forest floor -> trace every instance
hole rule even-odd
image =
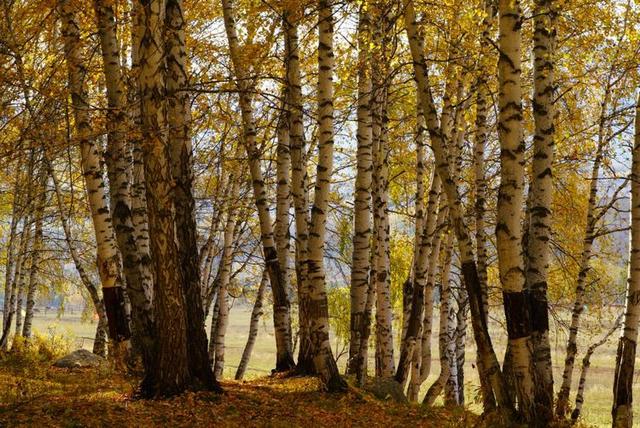
[[[132,398],[138,379],[117,374],[112,369],[59,369],[51,367],[50,362],[42,361],[23,363],[11,358],[0,359],[0,426],[69,427],[97,427],[102,426],[125,427],[202,427],[206,426],[243,427],[393,427],[407,426],[428,427],[471,427],[477,422],[478,416],[463,409],[430,408],[381,400],[354,388],[343,394],[330,394],[321,392],[318,380],[314,378],[288,378],[266,377],[245,381],[223,381],[224,394],[204,392],[190,393],[167,400],[136,400]]]
[[[585,392],[585,403],[582,420],[586,427],[610,427],[611,423],[612,384],[616,353],[616,343],[613,339],[598,349],[591,360],[591,366]],[[34,321],[34,331],[60,352],[80,348],[91,349],[95,325],[84,319],[78,311],[72,312],[68,310],[63,314],[37,312]],[[246,340],[251,309],[248,305],[236,303],[230,313],[229,323],[226,340],[225,379],[232,379],[242,354]],[[260,325],[260,329],[245,377],[253,382],[262,382],[269,373],[275,359],[273,330],[269,315],[265,314]],[[584,350],[609,330],[611,321],[617,318],[617,308],[610,313],[601,308],[601,317],[591,313],[584,317],[578,345],[580,351],[578,363],[582,358]],[[466,410],[478,414],[482,411],[475,365],[475,347],[472,334],[467,334],[467,358],[465,364],[465,380]],[[551,334],[552,352],[557,389],[561,380],[564,361],[564,345],[567,339],[562,326],[566,326],[570,315],[567,311],[557,311]],[[499,356],[503,355],[507,341],[502,321],[498,320],[489,324],[496,352]],[[434,331],[432,343],[434,351],[430,376],[425,382],[421,395],[425,394],[427,389],[439,374],[439,359],[437,353],[437,336]],[[334,339],[332,343],[339,367],[343,370],[346,358],[344,344]],[[2,398],[3,389],[6,384],[6,369],[0,364],[0,401],[0,407],[9,402]],[[129,394],[137,381],[133,379],[120,379],[128,384],[118,390],[120,394]],[[581,367],[577,364],[572,392],[576,390]],[[634,382],[634,396],[640,396],[640,382]],[[237,384],[231,382],[228,388],[232,392]],[[369,364],[372,368],[375,363],[371,355]],[[0,413],[0,427],[5,417]],[[274,426],[296,426],[292,423]],[[636,364],[640,368],[640,352]],[[441,405],[443,400],[437,400],[435,405]]]

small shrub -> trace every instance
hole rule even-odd
[[[3,358],[7,363],[22,366],[29,366],[53,361],[69,353],[72,345],[72,338],[68,335],[51,331],[46,336],[39,333],[34,334],[31,338],[27,339],[21,336],[16,336],[13,338],[10,352],[6,353]]]

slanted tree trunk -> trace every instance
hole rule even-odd
[[[509,343],[513,357],[513,367],[516,383],[516,391],[519,408],[527,422],[534,422],[536,417],[530,343],[531,337],[531,319],[524,289],[525,285],[521,215],[523,204],[524,172],[524,153],[525,149],[522,124],[522,107],[520,29],[522,21],[519,1],[501,0],[499,6],[500,37],[499,42],[501,53],[498,66],[500,90],[499,101],[499,127],[501,178],[498,200],[496,234],[500,279],[502,285]]]
[[[487,116],[489,112],[489,91],[487,79],[487,74],[492,71],[481,56],[476,83],[476,111],[474,145],[474,169],[475,175],[474,180],[476,249],[478,273],[481,288],[483,303],[483,313],[488,317],[489,302],[488,289],[488,264],[486,210],[487,185],[486,180],[485,152],[488,135]],[[485,1],[485,11],[486,15],[482,23],[482,37],[479,42],[479,48],[484,55],[489,55],[491,32],[497,11],[493,1]],[[480,382],[482,390],[483,405],[484,411],[491,411],[496,406],[490,384],[485,376],[480,376]],[[480,371],[485,371],[482,367],[482,359],[477,355],[476,360]]]
[[[422,324],[422,330],[420,348],[420,352],[414,354],[414,360],[420,358],[420,366],[417,391],[429,376],[431,371],[432,357],[432,349],[431,345],[433,320],[434,292],[442,240],[442,231],[448,216],[447,201],[441,194],[440,206],[437,221],[437,226],[433,237],[431,253],[429,260],[428,273],[424,294],[424,302],[425,306]]]
[[[412,357],[412,373],[407,395],[411,401],[417,401],[419,389],[428,376],[431,368],[431,336],[433,309],[433,292],[439,256],[440,237],[443,225],[446,218],[446,197],[441,191],[441,178],[435,171],[428,203],[428,215],[423,232],[425,234],[423,238],[420,251],[418,255],[418,266],[415,274],[417,290],[414,289],[417,298],[415,312],[418,313],[417,326],[413,325],[414,319],[410,320],[412,336],[417,329],[416,342]],[[454,127],[451,98],[452,81],[448,79],[443,96],[443,106],[441,118],[441,133],[447,140],[451,139],[451,134]],[[451,149],[447,151],[448,160],[454,165],[456,151],[452,144]],[[402,351],[408,352],[412,342],[406,341],[406,345],[401,346],[401,363],[403,362]],[[453,71],[453,64],[451,61],[448,68],[449,74]],[[396,380],[401,381],[403,380],[397,375]],[[402,374],[399,370],[398,374]]]
[[[358,39],[358,108],[357,149],[356,158],[357,168],[355,184],[353,248],[352,259],[350,298],[351,306],[349,354],[347,374],[355,374],[360,380],[364,376],[363,371],[364,363],[361,352],[362,340],[365,328],[365,306],[366,308],[370,265],[371,207],[372,164],[372,130],[370,102],[372,85],[369,66],[370,62],[369,48],[370,40],[370,18],[367,5],[362,4],[359,14]]]
[[[448,221],[448,212],[447,199],[441,195],[436,228],[434,233],[429,261],[427,280],[424,295],[425,305],[420,353],[421,354],[419,386],[430,376],[432,355],[432,346],[431,342],[432,334],[434,295],[436,275],[440,258],[440,249],[442,241],[442,232]],[[451,143],[448,154],[455,175],[460,177],[462,162],[462,144],[464,134],[461,130],[464,125],[462,121],[462,113],[464,109],[464,104],[460,104],[454,113],[450,95],[453,81],[449,81],[446,86],[444,95],[441,131]],[[462,100],[462,81],[458,81],[457,96],[457,101]],[[453,63],[450,63],[449,69],[453,70]]]
[[[416,184],[415,207],[414,240],[414,249],[411,269],[408,277],[403,286],[403,318],[401,341],[401,355],[402,353],[402,347],[405,346],[408,328],[410,321],[411,315],[416,273],[419,269],[418,263],[425,217],[425,177],[427,172],[426,163],[426,150],[424,118],[418,102],[416,119],[417,125],[414,139],[416,147]]]
[[[130,118],[126,110],[126,96],[120,61],[120,55],[113,6],[104,0],[94,0],[94,8],[97,19],[108,105],[107,114],[107,127],[108,135],[105,156],[109,181],[110,205],[115,236],[122,256],[123,271],[126,281],[127,295],[132,307],[131,315],[134,345],[142,357],[144,367],[148,366],[153,354],[152,274],[148,262],[144,259],[145,251],[139,247],[132,211],[131,184],[133,159],[128,137],[131,126]]]
[[[629,275],[623,333],[619,339],[614,376],[612,416],[612,426],[618,428],[631,428],[633,424],[632,392],[638,333],[638,326],[640,319],[640,94],[636,103],[635,134],[632,156],[631,177],[631,226]]]
[[[85,79],[86,70],[83,60],[83,50],[80,37],[80,31],[76,19],[74,7],[69,0],[58,0],[58,8],[62,23],[62,34],[68,73],[68,82],[75,122],[76,136],[79,141],[83,174],[97,243],[97,262],[108,321],[110,338],[115,344],[130,339],[130,332],[124,306],[124,298],[121,286],[120,269],[121,263],[107,200],[99,150],[93,138],[89,113],[89,105]]]
[[[580,325],[581,316],[584,309],[584,302],[590,264],[594,242],[596,237],[596,227],[598,222],[607,211],[603,208],[597,211],[599,181],[598,179],[604,155],[604,150],[607,144],[605,120],[609,106],[611,93],[609,83],[607,85],[601,106],[597,145],[590,177],[590,186],[586,217],[586,224],[583,239],[582,250],[579,260],[575,299],[572,311],[561,386],[557,398],[555,411],[557,416],[564,417],[568,411],[569,399],[577,350],[577,338]]]
[[[268,275],[266,270],[263,270],[262,278],[258,289],[256,293],[256,299],[252,311],[250,321],[248,338],[242,354],[242,356],[235,375],[235,380],[242,380],[246,371],[258,333],[259,326],[259,322],[263,314],[263,304],[264,294],[268,281]]]
[[[291,332],[290,323],[290,306],[275,243],[272,223],[267,200],[266,189],[260,163],[260,152],[256,139],[256,129],[253,115],[252,100],[246,65],[241,54],[239,41],[237,33],[232,0],[222,0],[225,28],[227,36],[231,60],[239,92],[239,102],[242,114],[243,132],[244,136],[243,141],[247,154],[252,182],[255,201],[258,213],[263,251],[273,292],[274,308],[273,314],[277,353],[276,362],[276,371],[286,371],[294,367],[291,345],[292,342],[288,336]]]
[[[444,199],[444,195],[441,195],[441,180],[439,175],[434,171],[428,196],[426,215],[422,229],[422,234],[414,263],[416,267],[414,275],[412,306],[405,339],[402,344],[399,363],[395,378],[399,383],[403,384],[411,372],[411,380],[408,391],[408,397],[415,400],[420,389],[421,342],[424,308],[425,310],[425,292],[429,271],[431,257],[435,255],[433,248],[434,235],[436,230],[439,204],[440,198]]]
[[[550,257],[551,219],[551,207],[553,195],[552,170],[555,149],[554,134],[554,61],[553,56],[555,41],[555,12],[552,0],[537,0],[534,15],[534,95],[533,110],[535,126],[532,178],[530,186],[528,232],[526,255],[526,287],[530,293],[530,301],[532,329],[531,336],[535,382],[535,404],[538,424],[544,426],[553,418],[553,371],[549,338],[549,328],[547,290],[547,281]]]
[[[66,243],[78,275],[88,292],[98,317],[98,323],[93,348],[93,353],[102,356],[106,356],[107,324],[108,326],[106,311],[104,307],[104,303],[99,293],[98,288],[89,275],[80,256],[79,250],[75,245],[72,237],[72,233],[66,213],[63,198],[58,180],[54,170],[46,152],[44,152],[43,157],[48,173],[51,178],[52,183],[59,215]]]
[[[453,227],[458,243],[465,285],[468,291],[475,339],[482,359],[484,371],[480,372],[480,376],[487,376],[490,380],[497,403],[508,412],[513,408],[511,397],[507,393],[505,383],[492,345],[487,326],[487,319],[483,313],[482,295],[477,270],[472,242],[466,225],[464,221],[463,210],[456,183],[452,178],[451,171],[448,163],[437,114],[428,80],[427,67],[425,61],[424,44],[419,35],[417,25],[413,1],[409,0],[406,5],[404,16],[407,33],[414,66],[414,70],[420,102],[424,111],[426,124],[430,135],[438,172],[442,179],[449,204],[449,208]]]
[[[590,364],[590,360],[595,351],[601,346],[608,341],[609,338],[619,329],[622,324],[623,314],[621,314],[616,320],[610,330],[603,335],[601,339],[589,346],[583,358],[581,372],[575,400],[575,407],[571,414],[571,419],[575,422],[580,416],[584,401],[584,393],[588,371]]]
[[[455,347],[455,323],[450,321],[455,320],[455,308],[453,308],[453,297],[450,285],[450,278],[453,244],[453,235],[448,233],[445,246],[443,259],[441,267],[440,282],[439,337],[438,343],[440,364],[440,373],[435,382],[431,385],[426,394],[422,404],[432,406],[436,399],[444,389],[445,391],[445,405],[457,404],[457,387],[452,387],[450,383],[452,379],[457,381],[457,374],[452,377],[452,367],[458,368],[454,361]]]

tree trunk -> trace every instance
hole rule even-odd
[[[107,124],[108,136],[105,157],[109,181],[110,205],[115,236],[122,256],[123,271],[126,279],[127,295],[131,304],[133,339],[134,345],[143,358],[143,366],[148,367],[153,356],[154,341],[153,336],[152,291],[152,274],[148,262],[144,257],[145,251],[139,248],[132,210],[132,204],[130,179],[132,175],[132,151],[127,137],[131,126],[130,119],[126,109],[126,96],[120,61],[119,46],[116,33],[116,23],[112,5],[104,0],[94,0],[94,8],[97,19],[106,87],[108,107],[107,114]]]
[[[29,269],[32,252],[32,233],[31,225],[33,218],[33,212],[28,212],[23,225],[21,240],[19,262],[16,273],[16,292],[15,307],[14,311],[15,315],[15,336],[20,335],[22,331],[23,321],[23,312],[25,293],[25,287],[27,284],[27,273]],[[28,210],[32,211],[32,205],[30,202]]]
[[[333,171],[333,141],[334,135],[333,112],[333,71],[334,65],[333,42],[333,10],[332,0],[318,0],[318,29],[319,33],[318,54],[318,121],[319,151],[314,200],[309,231],[308,251],[309,299],[308,304],[310,345],[315,370],[329,391],[342,391],[346,389],[346,384],[340,375],[330,346],[328,308],[325,279],[324,262],[324,251],[330,182]]]
[[[532,329],[531,336],[535,382],[535,403],[538,425],[545,426],[553,417],[553,371],[549,338],[548,304],[547,297],[547,281],[550,257],[551,219],[551,207],[553,195],[552,170],[555,149],[554,134],[554,75],[555,11],[553,7],[553,0],[537,0],[534,15],[534,94],[533,111],[535,123],[534,150],[531,182],[530,187],[530,213],[526,255],[526,286],[530,294],[530,301]]]
[[[98,292],[98,287],[93,281],[87,272],[81,258],[78,250],[74,242],[64,206],[64,202],[59,183],[46,152],[44,152],[43,157],[47,170],[52,182],[61,223],[64,233],[65,240],[78,275],[88,292],[93,304],[99,320],[96,332],[96,339],[94,340],[93,353],[106,357],[106,343],[107,325],[106,312],[104,307],[104,303]]]
[[[582,407],[584,403],[584,393],[591,357],[598,347],[599,347],[608,341],[609,337],[619,329],[622,323],[623,315],[622,313],[616,320],[611,328],[601,339],[589,346],[582,361],[582,365],[578,388],[575,400],[575,407],[571,415],[571,419],[575,422],[580,416]]]
[[[424,292],[424,302],[425,306],[422,324],[422,331],[420,349],[420,354],[416,353],[414,359],[419,358],[420,363],[418,390],[430,374],[432,361],[432,350],[431,346],[433,317],[434,294],[436,275],[438,267],[442,238],[442,231],[448,216],[448,211],[445,198],[441,197],[436,229],[433,237],[431,253],[429,260],[428,274]]]
[[[564,417],[568,411],[569,399],[577,350],[577,337],[580,326],[580,320],[584,307],[584,301],[587,284],[587,276],[591,268],[590,263],[598,220],[604,215],[605,209],[596,212],[598,200],[599,174],[607,141],[605,135],[605,120],[610,100],[610,86],[606,88],[601,109],[597,145],[590,177],[590,189],[586,217],[586,225],[584,233],[582,251],[579,261],[579,271],[576,283],[576,291],[566,348],[565,362],[563,372],[562,382],[556,403],[556,415]]]
[[[223,251],[221,256],[218,280],[218,290],[216,303],[218,307],[216,321],[215,336],[212,336],[210,340],[215,341],[215,353],[214,374],[217,379],[222,379],[224,364],[225,345],[224,341],[228,322],[229,307],[228,306],[228,288],[230,281],[231,270],[233,259],[233,248],[234,234],[236,227],[236,217],[234,207],[230,205],[228,209],[226,222],[224,230],[223,247]],[[237,194],[237,184],[234,184],[235,189],[232,190],[233,194]]]
[[[631,178],[631,226],[629,275],[623,331],[618,343],[613,391],[612,426],[618,428],[631,428],[633,424],[632,392],[638,332],[638,324],[640,320],[640,94],[636,106],[635,129],[635,135],[632,155]]]
[[[383,59],[381,54],[375,55],[372,74],[374,82],[372,117],[372,133],[373,169],[375,175],[373,191],[373,202],[374,226],[377,231],[375,250],[376,254],[375,280],[376,294],[376,376],[388,378],[393,377],[395,371],[393,349],[393,313],[391,305],[389,241],[390,237],[388,207],[389,155],[389,149],[386,136],[387,128],[386,105],[387,101],[386,86],[384,82],[384,70],[374,64]],[[378,36],[374,38],[378,50],[382,50],[382,38]]]
[[[499,127],[501,178],[498,199],[498,208],[496,230],[496,238],[500,279],[502,285],[509,343],[513,357],[513,366],[516,382],[516,392],[519,408],[527,422],[534,422],[536,418],[531,352],[531,319],[524,289],[525,285],[521,215],[523,203],[524,173],[524,154],[525,148],[522,125],[522,93],[520,72],[521,58],[520,38],[521,16],[519,1],[500,0],[499,7],[500,36],[499,41],[501,52],[498,68],[500,89],[499,104]]]
[[[364,363],[361,358],[361,344],[365,328],[365,306],[366,308],[370,265],[371,207],[372,165],[372,129],[370,103],[372,85],[369,66],[370,62],[369,48],[370,40],[370,17],[367,9],[364,4],[359,11],[358,44],[358,106],[357,151],[356,155],[357,169],[355,185],[353,250],[351,271],[350,306],[351,313],[350,324],[349,361],[347,367],[347,374],[355,374],[358,378],[362,378]]]
[[[427,171],[426,164],[426,150],[424,118],[418,102],[416,120],[417,124],[415,137],[416,153],[416,183],[414,237],[414,249],[412,265],[410,273],[403,287],[403,329],[401,339],[401,344],[405,344],[411,314],[416,273],[419,269],[418,263],[419,259],[418,255],[421,247],[425,216],[425,179]]]
[[[277,145],[276,176],[277,180],[276,199],[277,200],[276,207],[275,238],[278,258],[283,280],[282,286],[285,291],[286,303],[290,308],[290,271],[289,266],[290,244],[290,218],[291,196],[290,173],[291,162],[290,149],[290,122],[289,113],[286,104],[289,98],[286,84],[283,89],[283,100],[281,112],[277,126]],[[288,348],[292,350],[291,320],[285,325],[289,330],[286,335],[289,341]]]
[[[253,114],[250,86],[245,65],[242,57],[236,28],[232,0],[222,0],[225,28],[227,35],[230,55],[239,91],[239,102],[242,114],[243,133],[244,137],[243,142],[247,153],[252,181],[254,197],[259,219],[263,252],[273,292],[274,308],[273,314],[277,353],[276,362],[276,371],[286,371],[294,367],[290,337],[290,306],[275,244],[272,224],[260,160],[261,154],[256,139],[256,129]]]
[[[38,185],[37,188],[39,193],[38,196],[37,205],[35,209],[34,232],[33,242],[31,252],[31,265],[29,275],[24,322],[22,332],[22,337],[30,339],[32,331],[32,323],[35,305],[35,296],[39,285],[40,275],[39,271],[42,258],[43,244],[43,219],[46,206],[47,196],[47,180],[48,176],[45,167],[41,166],[39,173]]]
[[[195,200],[193,194],[194,183],[191,134],[191,99],[187,90],[188,86],[189,71],[187,65],[187,52],[185,38],[186,25],[182,0],[167,0],[164,26],[165,30],[166,92],[167,99],[166,108],[168,131],[168,147],[171,170],[175,184],[173,193],[174,199],[176,230],[180,265],[182,272],[182,286],[186,304],[186,322],[187,348],[189,363],[192,374],[203,387],[209,390],[219,388],[212,373],[207,351],[207,343],[198,258],[198,243]]]
[[[93,140],[93,132],[89,115],[89,104],[85,81],[86,68],[83,62],[83,51],[81,43],[79,26],[76,20],[74,7],[69,0],[58,0],[58,7],[62,23],[65,57],[67,62],[69,91],[71,95],[77,137],[79,141],[83,174],[93,223],[97,246],[97,261],[109,326],[109,337],[116,343],[127,340],[131,337],[124,307],[124,300],[120,281],[120,256],[117,247],[106,194],[99,149]]]
[[[308,302],[308,287],[307,256],[309,217],[309,207],[307,186],[308,182],[305,149],[305,143],[299,53],[298,22],[303,15],[303,8],[290,1],[286,6],[283,15],[283,21],[285,44],[286,78],[288,97],[291,167],[291,191],[295,214],[295,242],[296,274],[298,293],[299,337],[300,344],[296,371],[302,374],[312,374],[314,369],[310,350]]]
[[[268,283],[268,276],[266,270],[264,270],[260,284],[256,294],[256,298],[251,315],[248,338],[239,364],[235,376],[235,380],[242,380],[246,371],[258,333],[259,326],[259,322],[263,314],[263,306],[264,292]]]
[[[182,261],[179,249],[174,192],[178,192],[172,171],[171,150],[175,145],[168,142],[164,109],[164,98],[165,82],[162,70],[164,58],[162,35],[163,2],[153,0],[145,4],[141,11],[144,33],[140,42],[140,66],[139,81],[141,98],[143,153],[151,252],[153,256],[156,335],[156,359],[143,380],[141,391],[144,396],[169,396],[179,394],[187,389],[195,387],[209,387],[207,374],[211,373],[206,355],[207,369],[194,375],[193,370],[201,365],[192,366],[190,346],[201,345],[192,335],[204,329],[204,324],[191,329],[186,312],[202,310],[191,306],[185,295],[184,282],[193,278],[183,278]],[[193,344],[188,344],[193,338]]]
[[[421,352],[421,347],[418,343],[421,339],[424,308],[425,310],[425,292],[431,257],[435,255],[433,251],[433,244],[437,223],[439,200],[445,196],[441,194],[441,179],[434,171],[429,192],[424,224],[417,253],[414,257],[415,272],[413,288],[412,307],[407,328],[405,339],[401,345],[400,358],[395,378],[399,383],[404,384],[411,370],[412,377],[408,395],[412,397],[417,397],[420,381],[419,371],[422,358],[418,357]]]
[[[470,297],[470,305],[475,339],[483,362],[484,371],[479,376],[486,376],[490,379],[497,403],[508,412],[513,408],[511,397],[507,394],[503,377],[492,345],[487,326],[487,320],[483,313],[482,295],[477,270],[472,242],[465,223],[457,186],[451,175],[432,94],[429,85],[424,53],[424,45],[418,33],[413,1],[409,0],[406,6],[404,16],[414,67],[415,77],[418,88],[419,99],[423,109],[428,130],[430,135],[438,172],[442,179],[449,204],[450,215],[460,251],[463,277]]]
[[[466,290],[462,287],[459,287],[456,296],[457,303],[455,336],[456,346],[455,363],[456,367],[455,374],[457,377],[456,383],[457,387],[457,397],[456,401],[458,405],[465,406],[464,373],[464,368],[466,353],[466,338],[467,324],[468,298]]]
[[[8,332],[11,326],[15,304],[14,286],[15,282],[15,267],[17,255],[16,250],[18,234],[17,229],[22,216],[21,204],[22,204],[20,188],[22,177],[22,171],[18,169],[15,180],[13,196],[12,214],[9,232],[9,239],[6,250],[5,279],[4,292],[2,333]],[[6,350],[7,340],[8,333],[3,335],[6,340],[0,341],[0,349]],[[20,169],[20,164],[16,166]]]
[[[445,405],[457,404],[457,386],[452,387],[450,380],[457,380],[457,373],[453,377],[451,367],[458,367],[455,364],[455,323],[450,321],[455,320],[455,314],[453,306],[453,297],[450,285],[450,278],[453,243],[453,235],[448,233],[445,246],[443,261],[441,266],[440,285],[439,332],[439,338],[438,343],[440,362],[440,373],[438,377],[428,390],[422,404],[432,406],[440,393],[445,389]]]
[[[485,167],[485,152],[488,135],[487,116],[489,112],[489,89],[487,79],[487,75],[493,71],[481,59],[476,82],[476,112],[474,144],[474,171],[475,221],[476,243],[478,274],[481,288],[484,316],[488,317],[489,304],[488,287],[488,261],[486,219],[486,196],[487,188]],[[488,42],[491,38],[491,32],[497,11],[493,1],[487,0],[485,4],[486,15],[482,23],[482,37],[479,42],[479,48],[484,55],[489,56],[491,47]],[[483,401],[483,408],[485,412],[491,411],[496,405],[491,386],[486,377],[481,375],[480,379]],[[484,372],[482,365],[482,358],[477,354],[476,361],[480,372]]]

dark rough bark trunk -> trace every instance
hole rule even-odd
[[[204,389],[218,389],[208,356],[203,305],[200,284],[200,274],[198,261],[197,228],[195,217],[195,201],[193,195],[193,186],[194,182],[191,137],[190,132],[191,124],[190,99],[189,94],[185,89],[188,85],[188,72],[186,55],[184,10],[182,0],[167,0],[165,8],[165,42],[168,134],[168,142],[172,174],[175,181],[174,196],[176,231],[182,278],[182,287],[186,305],[187,349],[190,371]]]

